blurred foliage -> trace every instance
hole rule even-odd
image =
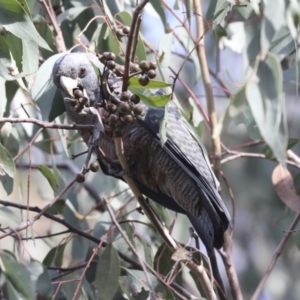
[[[271,182],[272,170],[280,163],[290,168],[286,150],[292,148],[299,153],[299,88],[300,2],[296,0],[233,1],[213,0],[205,2],[206,46],[220,121],[213,135],[219,136],[226,147],[257,141],[254,147],[238,147],[224,154],[222,167],[235,196],[236,213],[234,243],[234,259],[245,298],[251,295],[265,271],[272,255],[294,216],[287,207],[299,207],[299,161],[285,176],[277,172],[274,184],[283,202],[279,202]],[[51,77],[53,64],[61,55],[62,41],[57,40],[57,28],[61,29],[66,50],[85,51],[86,47],[97,53],[112,51],[117,55],[117,62],[123,63],[127,39],[117,37],[118,30],[124,25],[130,25],[135,2],[130,0],[88,1],[64,0],[41,1],[33,0],[0,0],[0,164],[1,201],[7,199],[8,203],[0,207],[1,228],[3,232],[25,221],[29,216],[26,212],[20,213],[20,206],[14,208],[9,203],[42,207],[56,196],[69,182],[83,165],[84,159],[81,155],[74,163],[70,163],[70,154],[77,154],[86,149],[76,131],[46,128],[41,131],[39,126],[24,120],[28,117],[60,124],[68,123],[60,94],[53,85]],[[5,299],[73,299],[74,295],[79,299],[147,299],[150,288],[144,273],[119,257],[119,252],[133,257],[127,245],[113,225],[109,214],[104,211],[99,200],[104,196],[108,197],[128,238],[147,263],[164,275],[169,276],[171,271],[176,273],[172,280],[199,298],[201,290],[195,277],[189,274],[182,263],[175,264],[157,232],[152,229],[145,217],[136,212],[132,197],[125,184],[99,173],[88,175],[87,182],[73,186],[46,214],[57,218],[43,225],[39,219],[27,231],[15,232],[15,238],[5,237],[1,243],[0,282],[1,297]],[[147,59],[159,63],[159,80],[152,83],[144,90],[133,76],[130,83],[130,90],[137,94],[149,105],[164,106],[169,99],[169,95],[149,96],[147,89],[168,86],[164,81],[172,82],[173,71],[181,70],[180,79],[188,85],[195,95],[204,94],[199,63],[195,50],[195,21],[190,1],[163,1],[151,0],[144,10],[142,24],[136,50],[136,61]],[[300,233],[295,231],[259,299],[299,299]],[[176,80],[175,91],[183,114],[199,135],[206,141],[209,134],[199,110],[203,106],[202,95],[196,103],[180,82]],[[173,231],[174,238],[185,244],[188,238],[188,225],[184,216],[178,216]],[[175,295],[154,276],[149,274],[154,289],[160,299],[177,299]],[[168,228],[172,224],[175,214],[154,204],[154,209]],[[291,205],[285,198],[289,196],[276,183],[283,180],[285,189],[295,182]],[[14,117],[25,121],[12,124],[1,119]],[[108,246],[99,250],[96,246],[103,236]],[[58,220],[63,220],[71,226],[67,232]],[[223,198],[229,199],[227,188],[223,183]],[[226,161],[232,155],[239,159]],[[24,242],[20,237],[32,239]],[[72,228],[86,234],[81,235]]]

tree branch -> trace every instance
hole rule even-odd
[[[197,0],[193,0],[194,7],[196,20],[197,24],[197,39],[198,43],[196,48],[200,64],[205,91],[211,130],[212,143],[213,155],[213,165],[215,174],[218,180],[220,178],[221,166],[221,142],[219,136],[217,137],[214,136],[214,132],[217,125],[217,117],[214,102],[214,97],[212,89],[211,82],[207,60],[205,51],[204,34],[205,32],[203,20],[203,15],[201,5],[201,1]],[[243,299],[236,271],[233,264],[232,253],[232,242],[231,235],[229,232],[230,228],[224,235],[224,243],[223,248],[226,254],[222,256],[229,281],[233,297],[235,300],[239,300]]]
[[[273,269],[287,242],[294,231],[294,230],[300,219],[300,213],[298,213],[292,223],[288,230],[287,230],[285,235],[276,249],[274,253],[268,268],[265,274],[261,280],[254,293],[252,297],[251,296],[251,300],[257,300],[260,295],[265,284]]]
[[[60,129],[73,130],[92,130],[94,126],[92,125],[84,125],[74,124],[70,125],[62,124],[58,124],[51,122],[46,122],[38,120],[34,118],[0,118],[0,124],[8,122],[9,123],[30,123],[35,124],[44,128]]]

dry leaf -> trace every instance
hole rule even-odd
[[[291,209],[296,212],[300,212],[300,200],[296,192],[296,190],[294,184],[293,178],[290,172],[280,164],[273,170],[272,177],[272,182],[280,199]]]
[[[178,248],[173,254],[171,258],[172,260],[177,261],[187,260],[191,260],[191,253],[185,249],[183,248]]]

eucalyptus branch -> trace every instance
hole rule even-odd
[[[261,153],[258,153],[242,152],[231,151],[227,153],[233,154],[221,160],[221,164],[224,164],[229,162],[233,160],[245,157],[254,158],[264,159],[268,159],[272,161],[277,162],[275,159],[269,158],[265,155]],[[286,164],[297,168],[300,169],[300,161],[294,161],[290,159],[291,160],[285,160]]]
[[[70,125],[62,124],[58,124],[51,122],[46,122],[33,118],[0,118],[0,124],[3,123],[32,123],[44,128],[60,129],[73,130],[88,130],[86,131],[93,129],[94,125],[86,125],[74,124]]]
[[[177,244],[170,235],[167,229],[163,226],[150,207],[147,203],[138,187],[135,182],[130,175],[130,170],[126,158],[124,154],[123,143],[121,138],[115,138],[116,152],[124,173],[123,177],[132,191],[134,195],[138,201],[143,211],[161,236],[171,249],[177,249]]]
[[[123,143],[121,138],[114,138],[115,142],[116,152],[124,173],[123,177],[131,189],[133,193],[138,201],[144,212],[160,235],[173,252],[179,247],[168,231],[161,223],[145,200],[141,192],[137,186],[135,182],[130,175],[129,171],[129,167],[126,158],[124,154]],[[203,266],[204,265],[197,265],[192,261],[188,261],[187,266],[190,270],[194,272],[197,277],[200,281],[207,297],[212,300],[217,299],[210,280]]]
[[[254,293],[252,297],[251,296],[251,300],[257,300],[260,295],[265,284],[268,278],[273,270],[275,265],[285,246],[287,242],[291,236],[294,231],[295,228],[300,220],[300,213],[298,213],[283,238],[278,246],[275,251],[272,258],[268,268],[265,274],[261,280]]]
[[[34,222],[41,218],[42,215],[61,197],[65,192],[69,190],[76,181],[76,178],[74,178],[55,198],[49,203],[45,206],[40,211],[37,215],[30,219],[28,219],[22,222],[18,225],[11,229],[7,232],[4,234],[0,236],[0,240],[1,239],[12,234],[12,233],[20,231],[25,229],[32,225],[33,225]],[[30,206],[25,206],[28,207]]]
[[[97,209],[101,211],[105,211],[105,209],[103,201],[99,195],[93,184],[90,182],[86,181],[80,184],[82,185],[82,186],[94,200],[96,204]],[[79,168],[70,160],[65,160],[64,162],[56,163],[55,162],[55,167],[59,169],[64,169],[70,172],[74,175],[77,175],[79,172]],[[29,164],[25,163],[21,162],[23,163],[16,163],[16,167],[19,168],[29,168]],[[42,164],[48,167],[52,169],[53,165],[54,164],[50,163],[44,163]],[[33,164],[32,163],[31,168],[36,169],[38,168],[39,164]]]
[[[212,134],[212,145],[214,155],[213,160],[214,171],[217,178],[221,177],[220,176],[220,172],[221,166],[220,162],[221,154],[221,143],[219,138],[213,137],[214,131],[217,125],[217,117],[215,108],[214,99],[207,61],[205,50],[204,37],[205,31],[203,23],[202,10],[201,5],[201,1],[193,0],[194,7],[196,20],[197,24],[197,42],[196,49],[199,60],[205,91],[210,123],[211,130]]]
[[[153,286],[150,278],[148,273],[144,262],[137,250],[134,247],[130,241],[127,236],[124,232],[117,220],[113,212],[107,199],[105,200],[107,208],[107,209],[112,220],[114,224],[117,228],[125,241],[130,248],[131,250],[138,259],[143,270],[150,290],[150,299],[155,298],[155,294]]]
[[[50,0],[49,0],[47,5],[46,0],[38,0],[44,7],[47,13],[53,27],[55,35],[55,41],[57,48],[58,51],[61,52],[65,52],[66,50],[66,48],[62,33],[62,32],[57,22],[54,11],[53,12],[52,4]]]
[[[129,79],[131,56],[132,47],[134,36],[136,25],[137,27],[138,19],[140,18],[140,14],[142,10],[149,1],[150,0],[143,0],[138,4],[133,12],[132,22],[128,36],[126,51],[125,58],[124,74],[123,79],[122,91],[127,91],[128,87]]]
[[[69,231],[77,234],[95,243],[99,244],[102,240],[95,237],[94,236],[87,233],[70,224],[66,221],[46,211],[42,213],[42,211],[43,210],[38,207],[28,206],[21,204],[3,200],[0,200],[0,204],[7,207],[12,207],[23,210],[27,210],[38,213],[38,214],[43,213],[41,214],[45,217],[65,226]],[[141,267],[137,262],[126,255],[119,251],[118,253],[120,257],[121,258],[129,263],[138,269],[141,269]],[[106,247],[106,242],[102,242],[103,247]]]
[[[203,15],[201,5],[201,1],[197,0],[193,0],[193,4],[194,8],[196,21],[197,25],[197,37],[198,43],[196,48],[199,60],[205,91],[210,123],[211,131],[212,142],[213,156],[213,165],[215,174],[218,179],[220,178],[221,166],[221,142],[219,136],[214,138],[214,132],[217,125],[217,117],[215,108],[214,99],[211,82],[207,60],[205,50],[204,35],[205,31],[203,21]],[[230,285],[232,294],[234,299],[237,300],[243,299],[237,274],[233,263],[232,252],[232,243],[231,234],[228,229],[224,235],[224,243],[223,248],[226,254],[222,256]]]

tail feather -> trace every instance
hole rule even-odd
[[[223,237],[224,233],[224,228],[214,228],[213,224],[208,214],[205,210],[202,210],[200,216],[196,217],[190,214],[187,214],[191,223],[205,246],[207,251],[208,256],[210,260],[211,265],[214,278],[218,284],[219,295],[222,300],[227,299],[226,296],[224,286],[219,271],[216,257],[214,247],[218,249],[222,247],[224,239]]]

